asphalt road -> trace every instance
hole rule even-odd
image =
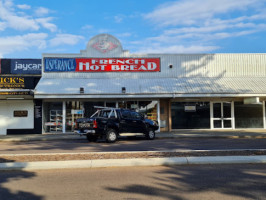
[[[157,200],[174,200],[207,199],[223,200],[226,199],[238,200],[253,199],[261,200],[266,199],[266,165],[243,164],[241,165],[208,165],[186,166],[156,167],[140,167],[88,169],[56,170],[34,171],[12,171],[0,172],[0,192],[1,200],[45,200],[51,199],[56,200],[62,199],[67,200],[95,199],[108,200],[112,199],[131,200],[144,200],[148,199]]]
[[[83,140],[41,141],[17,142],[16,143],[4,142],[0,142],[0,154],[17,154],[40,153],[58,153],[91,152],[101,152],[124,151],[158,151],[181,150],[217,150],[240,149],[266,149],[266,139],[216,139],[197,138],[185,139],[156,139],[151,141],[141,138],[136,139],[122,139],[114,143],[109,144],[103,141],[99,141],[95,143],[89,142],[85,139]]]

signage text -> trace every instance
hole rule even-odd
[[[41,74],[42,65],[41,63],[41,59],[11,59],[11,73],[14,74]]]
[[[25,88],[25,79],[22,77],[0,77],[0,88]]]
[[[45,66],[44,70],[47,72],[156,72],[160,71],[160,58],[77,58],[73,59],[61,58],[45,58]]]

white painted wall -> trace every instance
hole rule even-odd
[[[7,129],[29,129],[34,128],[34,105],[33,100],[2,100],[4,101],[0,101],[0,135],[6,135],[7,133]],[[26,117],[14,117],[13,114],[15,110],[27,110],[28,112],[28,116]]]

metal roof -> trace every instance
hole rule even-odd
[[[157,97],[190,96],[203,96],[201,97],[210,96],[253,96],[266,96],[266,77],[247,77],[243,78],[229,77],[214,77],[216,78],[208,77],[196,78],[173,78],[141,79],[95,79],[67,78],[61,79],[43,78],[42,77],[35,90],[35,98],[56,98],[64,96],[67,98],[99,98],[100,96],[105,97],[118,98],[129,97]],[[84,94],[80,94],[80,87],[84,87]],[[122,87],[126,87],[126,92],[122,94]]]

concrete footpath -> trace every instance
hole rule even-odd
[[[233,153],[232,156],[194,156],[151,158],[147,157],[143,158],[104,159],[70,160],[44,161],[16,162],[0,161],[0,171],[1,170],[32,170],[51,169],[74,168],[86,168],[109,167],[117,167],[140,166],[154,166],[163,165],[167,166],[172,165],[182,165],[205,164],[234,164],[255,163],[266,164],[266,155],[241,155],[235,156]],[[197,131],[189,130],[183,130],[156,134],[157,138],[233,138],[250,138],[255,139],[266,138],[265,130],[259,130],[235,130],[231,131],[195,130]],[[84,138],[74,134],[44,134],[40,135],[18,135],[0,136],[0,142],[12,142],[35,141],[64,140],[77,140],[81,139],[84,140]],[[0,153],[0,160],[1,160],[1,156],[6,156]],[[107,152],[110,154],[117,152]],[[45,156],[49,156],[49,154],[45,154]],[[40,153],[38,156],[42,156]]]

